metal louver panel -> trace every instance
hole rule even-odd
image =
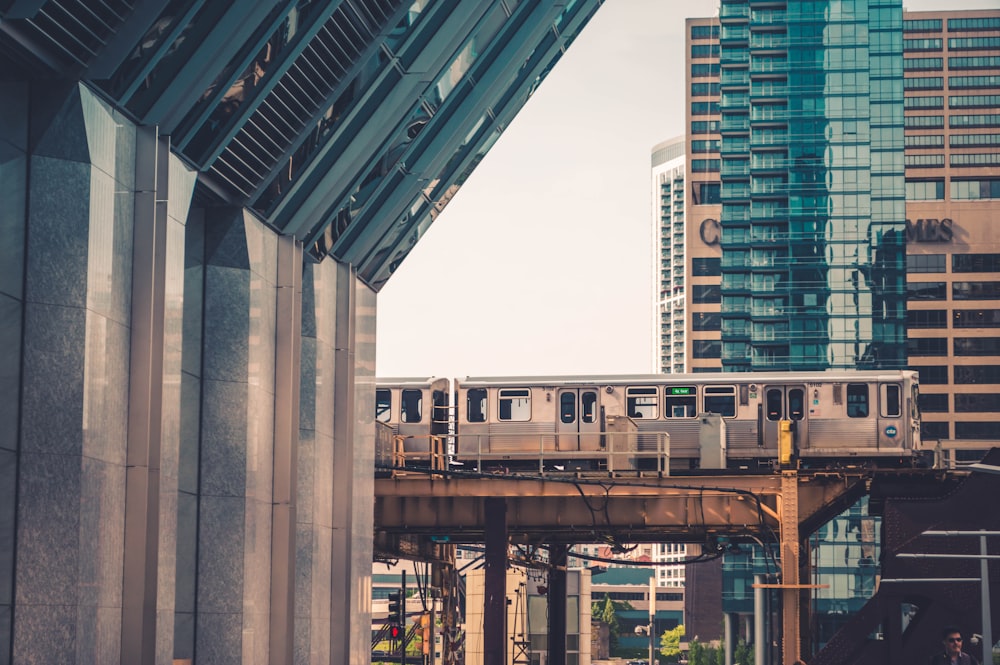
[[[134,3],[121,0],[106,0],[90,3],[77,0],[52,0],[45,3],[34,16],[23,20],[23,26],[41,42],[49,43],[65,62],[86,66],[106,43],[132,10]]]
[[[267,94],[210,168],[245,197],[249,197],[267,176],[269,172],[293,147],[299,136],[315,123],[317,116],[325,110],[334,91],[394,13],[399,4],[398,0],[378,0],[360,3],[345,2],[329,19]]]

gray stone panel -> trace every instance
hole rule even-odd
[[[247,481],[248,387],[245,383],[205,380],[203,384],[203,422],[201,446],[201,491],[204,496],[244,497]]]
[[[81,425],[83,421],[84,367],[83,341],[85,337],[86,313],[81,309],[27,303],[25,310],[25,336],[23,352],[22,409],[22,450],[29,452],[44,452],[64,454],[80,454],[82,450],[82,438]]]
[[[248,308],[251,277],[247,270],[208,265],[205,269],[203,344],[204,351],[202,372],[205,379],[235,382],[246,382],[248,373],[250,336],[250,313]]]
[[[180,395],[181,400],[179,444],[177,465],[178,487],[180,491],[196,494],[198,492],[199,480],[200,429],[201,423],[200,413],[201,405],[201,382],[196,378],[184,372],[181,376]]]
[[[237,612],[229,613],[217,613],[200,611],[198,617],[198,627],[196,635],[196,650],[198,663],[210,663],[214,665],[244,665],[244,650],[242,618],[242,613]]]
[[[110,464],[83,456],[79,503],[79,569],[80,607],[102,607],[121,608],[124,542],[125,466]]]
[[[77,663],[77,611],[76,605],[64,604],[39,606],[18,604],[13,629],[13,663]]]
[[[0,85],[0,97],[5,101],[0,107],[0,143],[5,143],[22,152],[27,151],[28,141],[28,106],[29,90],[26,82],[2,81]]]
[[[185,237],[183,300],[183,347],[182,360],[184,372],[199,378],[202,373],[202,342],[204,271],[204,227],[202,211],[195,209],[187,222]]]
[[[85,411],[80,425],[83,434],[82,453],[87,456],[124,466],[126,458],[127,436],[130,330],[124,326],[88,310],[86,326],[84,392],[87,397],[84,401]]]
[[[21,367],[20,353],[8,352],[0,355],[0,422],[5,423],[4,427],[0,428],[0,451],[15,451],[18,447],[18,415],[20,399]],[[22,303],[0,293],[0,348],[9,350],[21,348],[22,316]]]
[[[0,236],[5,240],[0,245],[0,293],[21,300],[23,292],[24,250],[25,229],[27,210],[27,155],[20,149],[0,140]],[[4,115],[4,110],[0,110],[0,115]]]
[[[27,281],[25,287],[25,298],[29,301],[81,308],[86,306],[88,263],[88,252],[90,241],[87,213],[91,194],[91,168],[88,164],[52,159],[36,155],[31,159],[30,176],[31,195],[27,245]]]
[[[214,634],[210,626],[202,625],[202,618],[215,614],[241,615],[243,611],[244,583],[245,569],[244,562],[246,535],[246,506],[243,498],[202,496],[200,503],[199,518],[198,579],[197,604],[199,615],[198,633]],[[222,641],[230,640],[230,636],[216,635]],[[240,629],[241,620],[237,617],[236,628]],[[210,658],[206,662],[216,662]]]
[[[17,457],[14,452],[0,449],[0,607],[12,605],[13,599],[14,549],[15,521]],[[0,654],[6,653],[0,649]]]

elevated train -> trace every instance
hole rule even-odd
[[[790,464],[817,468],[851,465],[910,466],[921,457],[917,372],[905,370],[851,371],[660,375],[489,377],[454,379],[377,379],[376,419],[392,427],[407,457],[419,460],[430,439],[446,441],[451,461],[480,468],[537,469],[541,458],[554,467],[576,470],[658,469],[677,474],[701,468],[725,468],[763,471]]]

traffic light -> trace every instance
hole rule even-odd
[[[401,591],[397,591],[389,594],[388,599],[388,621],[398,627],[403,625],[405,619],[404,602]]]
[[[393,640],[398,640],[402,637],[403,631],[401,626],[397,624],[391,624],[389,630],[389,637]]]

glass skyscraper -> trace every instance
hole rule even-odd
[[[903,172],[903,98],[902,9],[900,0],[723,0],[720,7],[721,133],[722,364],[725,371],[830,369],[834,368],[901,368],[905,366],[905,200]]]

